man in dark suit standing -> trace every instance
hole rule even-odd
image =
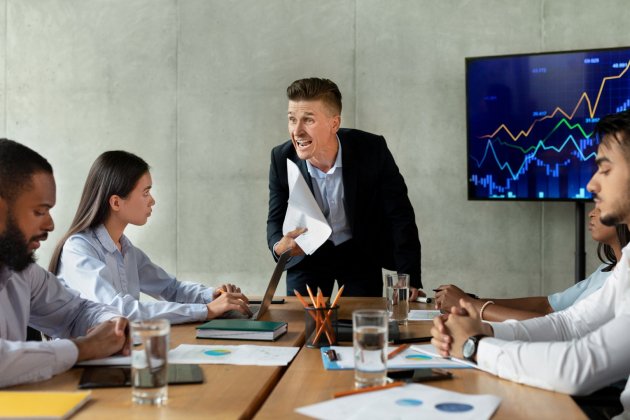
[[[420,259],[420,243],[413,209],[407,195],[407,188],[383,137],[354,129],[341,129],[341,94],[336,84],[326,79],[310,78],[295,81],[287,88],[288,106],[288,127],[291,140],[272,149],[269,179],[269,210],[267,224],[268,245],[275,257],[290,249],[292,257],[287,266],[287,293],[292,295],[294,289],[304,295],[307,284],[312,288],[320,287],[325,295],[330,295],[336,278],[339,285],[345,285],[344,296],[382,296],[383,285],[381,272],[382,267],[410,275],[411,299],[421,294]],[[289,196],[287,173],[287,158],[296,163],[333,231],[328,239],[313,255],[306,255],[294,240],[306,230],[299,227],[283,236],[282,228]]]

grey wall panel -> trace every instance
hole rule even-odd
[[[55,242],[67,228],[75,211],[88,168],[98,154],[106,150],[123,149],[139,154],[153,166],[158,205],[147,229],[129,229],[131,239],[147,250],[148,254],[171,271],[175,271],[176,234],[175,191],[176,10],[174,1],[129,1],[121,0],[99,3],[79,1],[44,1],[34,2],[10,1],[8,9],[8,34],[7,77],[8,91],[7,134],[35,148],[51,161],[56,172],[58,205],[53,213],[58,227],[39,252],[41,262],[46,265]]]
[[[391,148],[407,181],[421,234],[423,281],[427,288],[447,283],[455,283],[485,295],[526,294],[538,291],[540,274],[540,205],[532,203],[492,203],[466,201],[466,141],[464,87],[464,56],[504,53],[525,50],[536,50],[541,41],[538,35],[538,2],[528,2],[530,7],[523,11],[523,2],[487,2],[484,8],[473,2],[403,2],[399,8],[391,8],[383,1],[357,2],[357,119],[362,127],[386,134]],[[511,22],[524,21],[525,31],[513,31]]]
[[[178,269],[212,284],[222,281],[234,281],[256,294],[262,292],[273,267],[273,260],[266,246],[266,227],[269,159],[271,148],[287,139],[286,120],[286,88],[293,80],[314,75],[332,78],[339,83],[347,100],[344,121],[353,111],[354,7],[352,2],[325,1],[321,2],[287,1],[265,2],[186,1],[179,3],[180,33],[178,54],[179,64],[178,127],[179,155],[178,199],[180,216],[178,220]]]
[[[6,73],[6,53],[7,49],[6,38],[7,21],[6,16],[6,12],[7,0],[0,0],[0,137],[6,137],[6,79],[5,81]]]

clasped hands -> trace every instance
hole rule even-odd
[[[462,348],[464,343],[469,337],[482,334],[488,336],[493,336],[493,331],[490,324],[483,323],[473,305],[465,299],[461,298],[459,302],[459,307],[452,306],[450,312],[441,315],[434,318],[431,332],[432,338],[431,343],[439,352],[441,356],[446,357],[452,356],[462,358]]]

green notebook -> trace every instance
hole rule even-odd
[[[259,321],[253,320],[231,319],[214,319],[196,328],[196,338],[203,338],[233,339],[244,340],[274,340],[278,337],[287,332],[288,326],[286,322]]]

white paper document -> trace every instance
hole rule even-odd
[[[408,316],[408,321],[417,321],[434,320],[432,319],[441,314],[439,310],[410,310]]]
[[[415,419],[489,419],[501,403],[501,398],[493,395],[471,395],[442,390],[438,388],[417,384],[409,384],[404,386],[343,397],[295,409],[298,413],[318,419]]]
[[[438,350],[431,344],[424,345],[412,345],[410,348],[411,350],[434,357],[441,358]],[[448,360],[455,364],[463,365],[474,368],[479,369],[477,364],[461,359],[453,357],[443,358],[443,360]]]
[[[80,362],[75,365],[79,366],[131,366],[131,356],[112,356],[106,358],[89,360]]]
[[[414,350],[414,346],[410,347],[392,358],[387,360],[387,369],[394,369],[431,368],[467,368],[469,366],[457,361],[442,357],[437,354],[431,354]],[[347,346],[332,346],[339,358],[337,365],[343,369],[354,369],[354,352],[353,347]],[[389,353],[397,347],[388,347]],[[434,349],[432,345],[427,345],[432,349]]]
[[[178,364],[222,364],[245,365],[272,366],[287,366],[299,350],[299,347],[264,346],[252,345],[195,345],[183,344],[168,352],[169,363]]]
[[[289,196],[288,205],[283,225],[283,235],[297,228],[308,228],[306,232],[295,239],[296,242],[307,255],[314,253],[330,236],[332,230],[324,216],[306,182],[302,176],[299,169],[295,163],[287,158],[287,171],[289,190]]]

